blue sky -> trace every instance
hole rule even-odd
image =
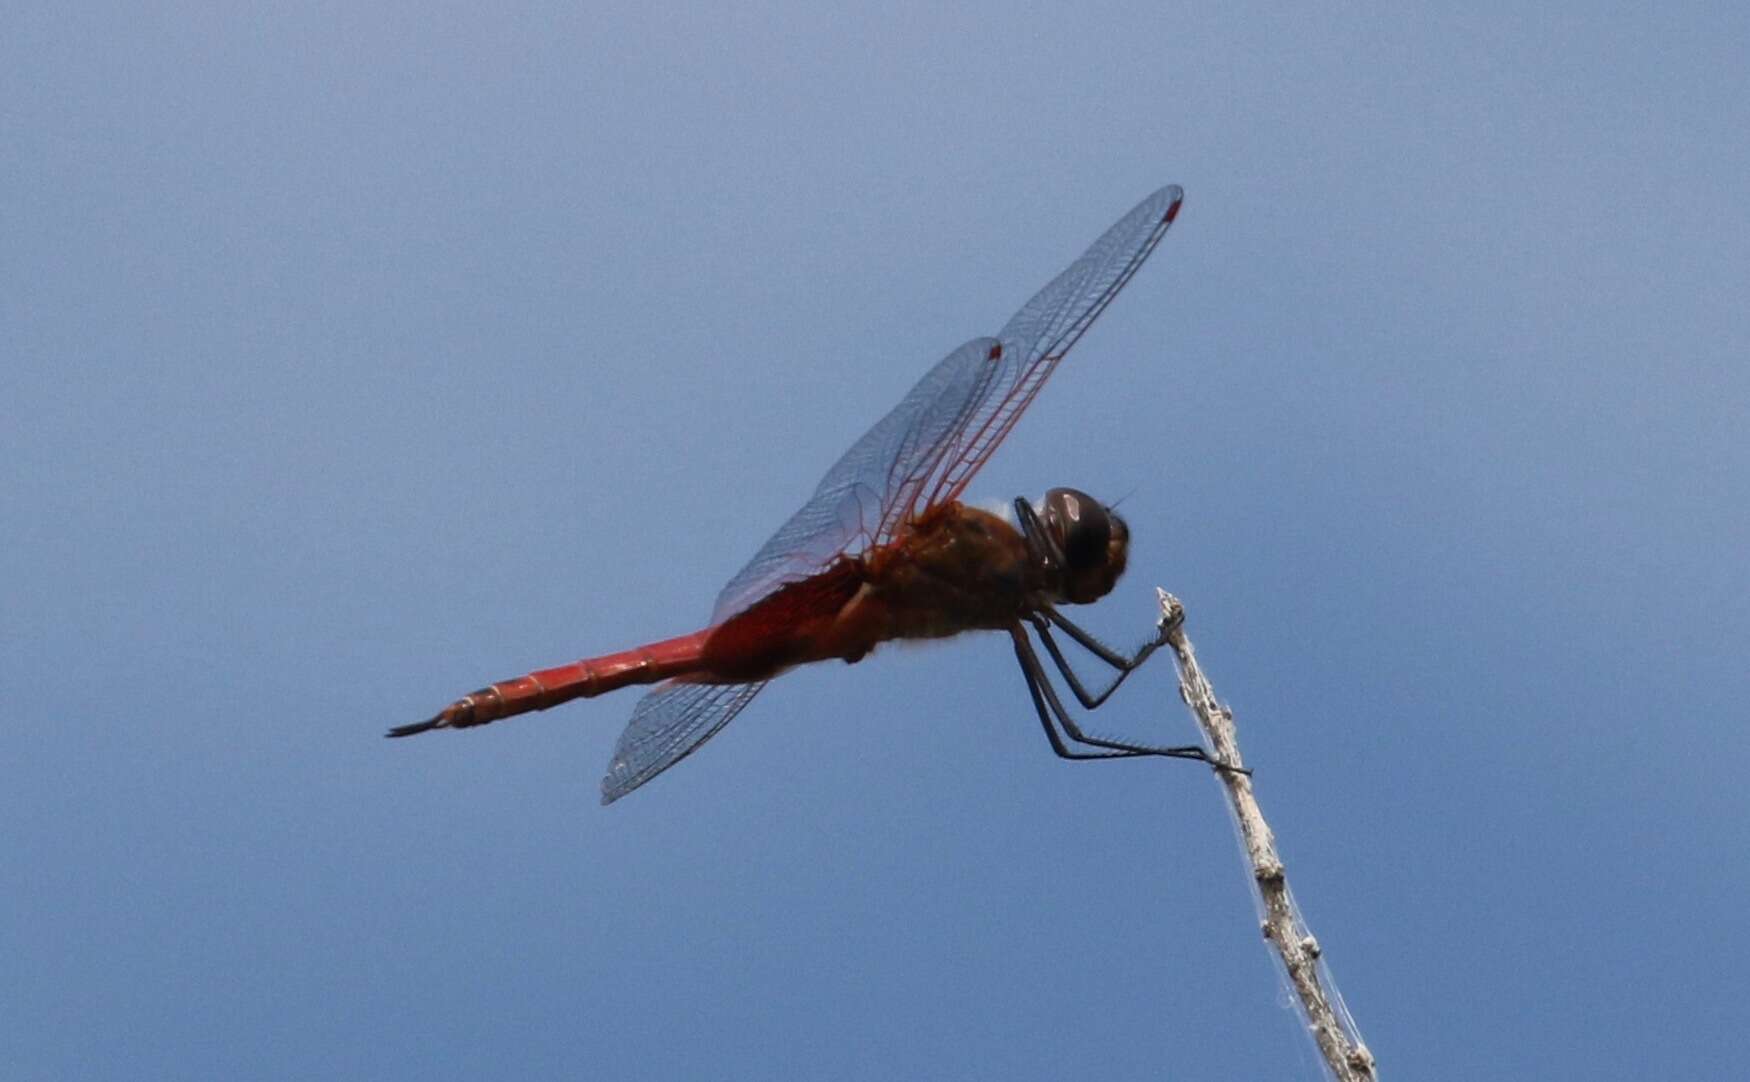
[[[1134,201],[1163,182],[1186,186],[1185,210],[1159,252],[1071,357],[969,494],[988,501],[1067,483],[1124,503],[1135,538],[1130,575],[1084,622],[1122,644],[1147,634],[1157,583],[1184,598],[1201,658],[1236,714],[1297,892],[1388,1079],[1714,1077],[1742,1057],[1749,604],[1747,563],[1750,18],[1732,5],[1177,10],[1163,5],[896,7],[871,15],[785,5],[315,5],[257,13],[203,5],[22,5],[0,43],[0,400],[0,628],[8,739],[0,760],[0,921],[8,1078],[1316,1078],[1317,1069],[1270,969],[1216,783],[1186,763],[1065,764],[1049,755],[1002,637],[972,637],[789,674],[699,755],[608,810],[596,787],[634,692],[471,733],[380,739],[481,682],[694,629],[719,589],[857,435],[949,348],[994,328]],[[1100,727],[1180,743],[1194,732],[1160,663],[1100,712]]]

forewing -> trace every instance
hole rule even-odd
[[[1120,220],[1008,321],[998,338],[975,338],[944,358],[912,388],[898,406],[866,433],[827,473],[808,502],[787,521],[720,593],[711,621],[719,624],[783,585],[810,576],[837,556],[890,540],[901,524],[930,506],[956,497],[1009,431],[1061,359],[1135,273],[1162,238],[1177,213],[1183,194],[1176,185],[1154,192]]]
[[[811,498],[772,537],[719,594],[710,623],[719,624],[785,584],[805,578],[843,552],[858,553],[876,538],[887,507],[900,498],[910,498],[961,423],[971,403],[982,397],[984,383],[996,374],[986,359],[999,343],[993,338],[976,338],[960,347],[927,372],[894,409],[859,439],[825,475]]]
[[[765,682],[727,685],[688,683],[669,681],[646,694],[636,705],[632,718],[618,740],[608,770],[602,781],[602,804],[609,804],[640,786],[693,752],[725,725],[765,686]]]
[[[1177,215],[1184,193],[1176,184],[1153,192],[1094,242],[1084,254],[1029,300],[999,332],[1000,352],[991,365],[998,370],[985,380],[979,399],[971,403],[930,478],[918,488],[916,504],[890,507],[882,527],[885,533],[922,508],[956,498],[1005,437],[1063,357],[1130,280],[1159,243]]]

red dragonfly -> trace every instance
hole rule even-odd
[[[602,803],[616,801],[692,753],[738,714],[772,678],[797,665],[832,659],[856,662],[887,640],[941,638],[981,628],[1008,632],[1052,750],[1066,760],[1164,756],[1216,762],[1198,746],[1160,747],[1088,735],[1064,707],[1026,633],[1031,626],[1080,703],[1095,709],[1165,641],[1163,632],[1129,656],[1112,650],[1058,613],[1057,604],[1087,604],[1109,593],[1126,566],[1129,529],[1117,514],[1080,490],[1053,488],[1037,509],[1023,497],[1013,501],[1015,521],[958,502],[964,487],[1002,441],[1067,352],[1139,269],[1180,212],[1183,191],[1171,185],[1148,196],[1024,306],[994,337],[973,338],[938,363],[832,467],[810,498],[721,591],[708,626],[691,634],[527,674],[465,695],[428,720],[391,729],[389,737],[469,727],[638,684],[659,684],[637,703],[602,782]],[[1096,695],[1078,679],[1051,632],[1058,629],[1116,672],[1111,685]]]

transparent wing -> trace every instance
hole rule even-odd
[[[940,456],[970,401],[976,400],[979,388],[995,373],[985,358],[999,345],[995,339],[981,338],[967,342],[932,368],[889,413],[850,448],[823,478],[812,497],[777,531],[720,594],[710,622],[720,624],[783,585],[809,576],[841,553],[860,551],[875,540],[888,503],[909,479],[927,475],[928,464]]]
[[[943,451],[936,469],[918,487],[912,500],[894,505],[883,523],[884,532],[890,532],[909,514],[957,497],[1012,428],[1056,366],[1129,281],[1160,242],[1175,219],[1183,199],[1183,190],[1174,184],[1152,193],[1102,235],[1083,255],[1026,303],[998,333],[1002,353],[991,360],[998,371],[991,376]]]
[[[685,683],[670,681],[647,693],[636,706],[632,718],[618,740],[606,775],[602,781],[602,804],[611,804],[692,753],[725,725],[765,686],[764,682],[731,685]]]
[[[1004,438],[1061,359],[1135,273],[1162,238],[1178,212],[1184,193],[1175,185],[1153,193],[1101,236],[1080,258],[1031,299],[1005,326],[998,338],[974,338],[942,360],[829,470],[808,502],[788,520],[720,594],[711,621],[719,624],[784,584],[810,576],[840,554],[853,554],[890,539],[903,522],[936,503],[955,498]]]

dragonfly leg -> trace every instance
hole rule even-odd
[[[1214,761],[1199,745],[1163,747],[1091,736],[1080,728],[1064,706],[1022,627],[1017,624],[1009,631],[1037,713],[1055,754],[1062,758],[1076,760],[1125,758],[1149,756],[1194,759],[1225,770],[1224,765]],[[1082,747],[1069,747],[1072,742]]]
[[[1017,497],[1014,501],[1016,519],[1025,542],[1034,561],[1046,569],[1058,569],[1064,567],[1065,559],[1062,550],[1040,521],[1037,512],[1025,497]]]
[[[1132,656],[1126,656],[1112,649],[1056,611],[1054,607],[1046,606],[1042,611],[1029,614],[1028,618],[1035,628],[1056,666],[1081,704],[1088,709],[1096,709],[1104,703],[1129,675],[1147,661],[1150,656],[1168,641],[1164,626],[1155,639],[1143,644]],[[1097,658],[1117,671],[1117,675],[1105,689],[1097,694],[1089,692],[1072,668],[1049,629],[1054,624]]]

